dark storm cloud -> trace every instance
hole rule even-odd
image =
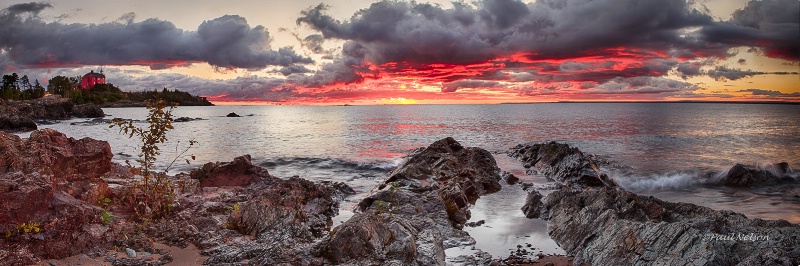
[[[484,0],[473,4],[454,3],[452,9],[425,3],[385,1],[374,3],[368,8],[361,10],[348,20],[340,21],[327,14],[327,6],[320,5],[302,12],[296,23],[309,26],[327,39],[345,40],[347,46],[360,46],[363,52],[356,55],[344,53],[340,62],[366,62],[377,65],[393,62],[466,64],[485,62],[520,53],[531,60],[566,59],[588,56],[613,57],[612,49],[621,49],[658,52],[664,58],[678,58],[687,60],[711,57],[726,58],[729,48],[740,46],[754,46],[764,50],[767,56],[797,60],[798,32],[797,0],[769,0],[753,2],[735,14],[730,22],[717,22],[709,15],[695,9],[685,0],[543,0],[528,4],[515,0]],[[679,65],[675,63],[660,66],[679,67],[679,72],[689,76],[700,69],[690,65]],[[352,64],[329,67],[340,72],[349,71],[354,75],[361,75]],[[776,18],[766,18],[773,8],[785,5]],[[575,69],[581,62],[564,66],[564,70]],[[657,73],[666,73],[669,69],[660,69]],[[318,75],[329,75],[322,70]]]
[[[285,76],[288,76],[294,74],[310,73],[312,71],[302,65],[294,65],[292,66],[283,67],[277,71]]]
[[[120,18],[119,22],[96,24],[64,24],[57,22],[45,22],[37,15],[43,10],[51,6],[47,4],[35,3],[13,5],[0,11],[0,48],[8,51],[10,57],[16,64],[29,67],[56,67],[86,65],[147,65],[157,69],[197,62],[206,62],[216,67],[231,68],[261,69],[271,65],[286,66],[313,63],[311,59],[299,55],[290,48],[270,49],[269,44],[271,40],[269,33],[263,26],[251,27],[242,16],[228,15],[203,22],[195,31],[188,31],[176,28],[172,22],[150,18],[140,22],[134,22],[135,14],[129,13]]]
[[[732,80],[736,80],[744,78],[751,77],[757,75],[796,75],[800,73],[796,72],[765,72],[749,70],[745,70],[733,69],[722,66],[719,66],[714,69],[707,71],[706,74],[716,80],[725,80],[723,79]]]
[[[699,86],[690,83],[674,80],[658,77],[632,77],[630,78],[618,78],[606,83],[597,86],[586,93],[593,94],[657,94],[664,96],[674,95],[691,92],[699,89]]]
[[[787,93],[783,93],[779,91],[767,90],[751,88],[752,89],[741,90],[737,92],[750,92],[752,95],[757,96],[778,97],[800,97],[800,92]]]
[[[745,7],[734,12],[731,19],[727,22],[703,28],[703,33],[710,39],[731,45],[750,46],[763,50],[765,56],[794,61],[800,60],[800,1],[792,0],[765,0],[763,1],[749,1]]]
[[[785,93],[778,91],[767,90],[757,89],[748,89],[744,90],[737,91],[739,92],[748,92],[752,95],[755,96],[759,96],[773,98],[800,98],[800,92]]]
[[[46,8],[50,8],[53,6],[48,3],[41,3],[31,2],[29,3],[23,3],[10,6],[7,9],[8,12],[13,13],[30,13],[36,15]]]

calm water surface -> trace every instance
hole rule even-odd
[[[466,146],[482,147],[494,153],[501,167],[529,182],[547,184],[543,177],[526,176],[520,165],[503,154],[511,147],[525,142],[562,141],[625,167],[623,171],[608,169],[616,180],[632,190],[671,201],[689,202],[717,209],[730,209],[753,217],[788,220],[800,224],[800,201],[757,191],[707,187],[697,182],[699,174],[727,170],[736,163],[760,164],[787,161],[795,170],[800,168],[800,105],[677,103],[554,103],[515,105],[424,105],[402,106],[245,106],[179,107],[173,113],[178,117],[203,118],[198,121],[176,123],[161,159],[161,167],[192,139],[200,143],[189,151],[198,159],[191,165],[179,164],[169,172],[187,171],[206,162],[231,160],[235,156],[250,154],[256,164],[267,168],[271,174],[281,177],[299,176],[313,180],[345,181],[360,193],[350,198],[337,222],[345,219],[350,208],[402,161],[402,156],[411,149],[426,146],[439,139],[451,136]],[[530,243],[546,253],[564,253],[547,236],[544,222],[525,219],[519,210],[524,201],[524,193],[516,186],[509,185],[496,194],[481,198],[472,209],[473,221],[486,220],[486,226],[467,229],[477,240],[476,247],[497,256],[505,255],[518,244]],[[75,119],[41,127],[54,128],[74,138],[90,137],[109,141],[117,161],[136,159],[138,145],[104,124],[69,125],[89,119]],[[145,108],[103,109],[111,117],[143,120],[147,113]],[[244,117],[236,118],[224,117],[233,111]],[[464,250],[448,250],[449,256]]]

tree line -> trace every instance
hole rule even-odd
[[[80,84],[81,76],[74,77],[56,76],[50,79],[46,88],[41,85],[37,79],[31,82],[27,75],[21,77],[16,73],[8,75],[3,75],[2,86],[0,89],[0,98],[7,100],[29,100],[43,97],[46,93],[57,95],[70,99],[74,104],[109,104],[121,102],[136,103],[142,103],[152,99],[163,99],[168,102],[175,102],[181,105],[213,105],[204,98],[192,95],[186,92],[164,88],[160,91],[124,92],[117,87],[110,83],[102,84],[97,84],[93,87],[87,90],[78,89],[75,85]]]
[[[8,75],[3,75],[2,80],[2,87],[0,87],[0,98],[8,100],[26,100],[40,98],[44,96],[45,92],[45,88],[35,78],[33,84],[27,75],[20,76],[16,73]]]

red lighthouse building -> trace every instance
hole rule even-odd
[[[92,88],[97,84],[105,84],[106,82],[106,78],[101,69],[99,73],[95,73],[93,70],[89,73],[85,74],[82,78],[79,86],[77,87],[83,90],[88,90]]]

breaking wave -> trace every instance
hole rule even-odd
[[[678,190],[702,184],[705,184],[705,180],[698,171],[691,171],[689,172],[679,172],[663,174],[659,175],[657,174],[646,176],[638,176],[634,175],[617,173],[610,175],[612,179],[623,188],[633,191],[673,190]]]
[[[270,159],[257,163],[257,165],[268,169],[271,174],[281,177],[299,176],[306,178],[325,180],[344,181],[352,181],[358,179],[381,180],[387,176],[391,170],[402,164],[405,159],[400,157],[363,162],[331,158],[291,157]]]
[[[610,173],[611,178],[621,186],[629,190],[638,191],[673,190],[679,190],[702,185],[714,186],[723,184],[723,179],[728,175],[730,168],[720,171],[711,171],[703,172],[699,170],[684,171],[661,174],[639,175],[625,171],[617,170]],[[752,163],[748,165],[762,171],[768,172],[778,178],[791,178],[797,180],[800,176],[790,166],[786,165],[783,169],[772,163]]]

